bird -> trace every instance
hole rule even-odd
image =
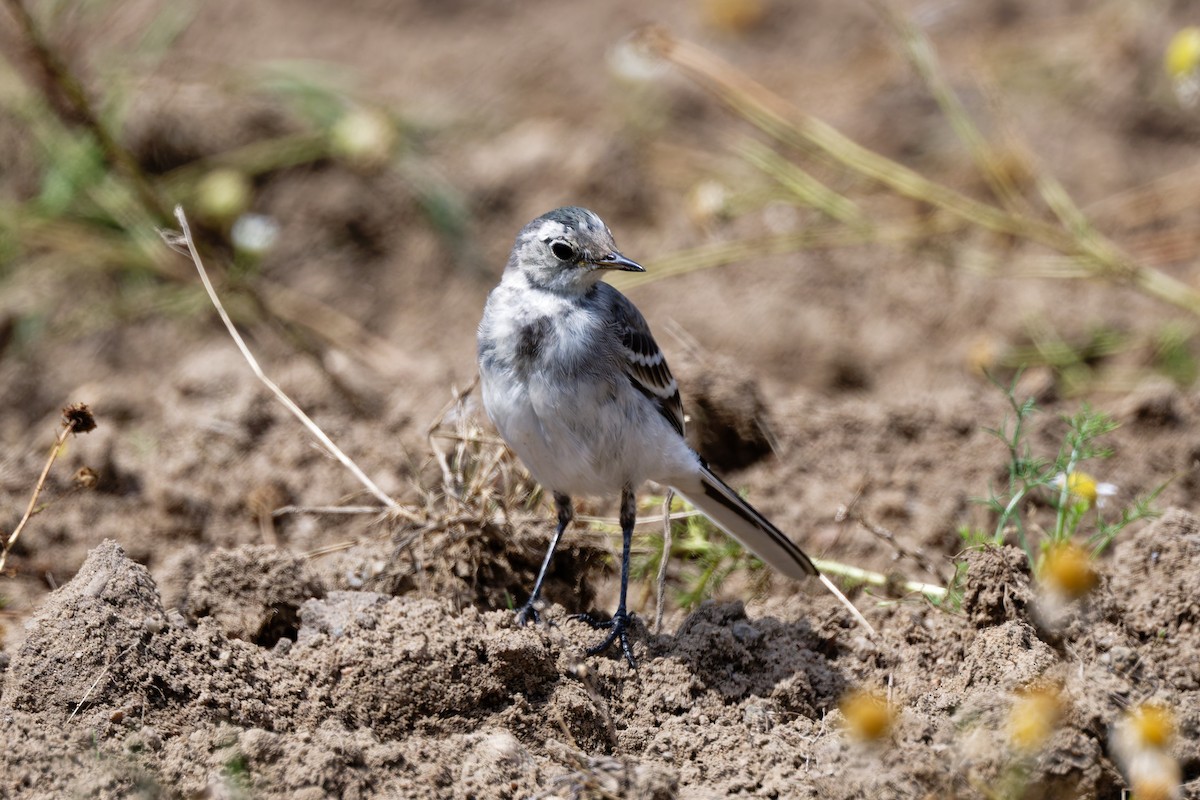
[[[564,533],[574,518],[573,497],[619,496],[622,549],[619,601],[610,621],[596,622],[585,615],[575,616],[608,631],[603,641],[587,650],[588,655],[600,654],[617,642],[630,667],[637,667],[629,636],[631,617],[627,605],[631,545],[639,489],[647,479],[673,489],[759,558],[790,579],[819,577],[869,631],[870,625],[796,544],[715,474],[685,440],[685,415],[678,384],[642,313],[626,296],[601,278],[613,271],[644,273],[646,268],[619,252],[610,229],[597,214],[579,206],[552,209],[523,227],[517,236],[499,284],[489,293],[477,333],[477,357],[484,410],[502,437],[539,484],[553,495],[558,522],[528,601],[516,611],[518,625],[541,621],[536,607],[549,566]]]

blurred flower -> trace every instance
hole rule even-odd
[[[199,216],[207,221],[220,224],[226,223],[243,213],[250,205],[253,195],[253,188],[250,178],[239,170],[231,168],[218,168],[208,173],[201,179],[196,188],[196,209]]]
[[[1186,27],[1179,30],[1169,42],[1164,55],[1164,68],[1168,76],[1174,80],[1178,80],[1187,78],[1200,70],[1200,27]]]
[[[652,53],[636,34],[630,34],[619,40],[608,52],[607,61],[609,69],[615,77],[633,84],[652,82],[661,78],[668,72],[669,68],[666,62]]]
[[[1182,796],[1181,784],[1182,780],[1180,765],[1171,755],[1159,750],[1148,750],[1135,754],[1125,765],[1125,772],[1133,796],[1139,800],[1176,800]]]
[[[1091,475],[1078,471],[1074,471],[1067,475],[1061,472],[1054,478],[1053,485],[1060,489],[1065,485],[1070,495],[1086,502],[1089,508],[1093,506],[1104,507],[1108,497],[1114,496],[1118,492],[1118,487],[1110,483],[1098,483]]]
[[[250,213],[240,215],[231,228],[231,240],[235,248],[239,251],[249,255],[260,256],[270,249],[278,238],[279,227],[276,221],[270,216]]]
[[[330,147],[333,154],[357,168],[370,169],[381,167],[390,161],[398,139],[398,131],[390,116],[384,110],[369,108],[354,108],[337,120],[330,133]]]
[[[767,9],[764,0],[705,0],[702,7],[705,23],[717,29],[738,34],[745,33],[759,26],[765,18]]]
[[[845,719],[849,731],[856,738],[862,741],[874,741],[889,735],[895,720],[895,713],[884,697],[875,692],[860,689],[852,691],[840,700],[839,708]]]
[[[1186,27],[1178,31],[1168,44],[1164,57],[1164,69],[1171,81],[1174,92],[1179,103],[1186,107],[1194,107],[1200,98],[1200,27]]]
[[[984,333],[976,337],[968,344],[966,354],[966,363],[969,370],[976,375],[985,376],[994,371],[999,360],[1000,354],[1000,348],[995,338],[989,334]]]
[[[1173,738],[1175,730],[1174,716],[1170,710],[1154,703],[1146,703],[1133,708],[1127,715],[1128,725],[1142,747],[1166,748]]]
[[[1059,542],[1049,546],[1046,551],[1038,574],[1041,581],[1050,589],[1060,596],[1069,600],[1077,599],[1090,593],[1098,584],[1099,578],[1093,567],[1092,560],[1087,552],[1072,542]]]
[[[703,180],[695,185],[688,193],[685,200],[688,214],[697,225],[704,226],[710,225],[713,221],[726,215],[728,203],[728,193],[724,185],[714,180]]]
[[[1007,725],[1008,738],[1011,746],[1024,751],[1033,751],[1043,746],[1053,733],[1064,712],[1064,704],[1058,687],[1042,687],[1021,691],[1010,709]]]
[[[1110,742],[1114,754],[1123,771],[1133,793],[1140,800],[1173,800],[1180,797],[1182,776],[1180,766],[1176,760],[1167,750],[1174,736],[1175,724],[1173,712],[1161,705],[1145,703],[1131,709],[1114,727]]]

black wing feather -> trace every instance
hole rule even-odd
[[[634,386],[656,405],[657,409],[680,435],[684,436],[684,414],[678,386],[660,349],[655,341],[643,316],[623,295],[613,291],[615,298],[614,318],[618,327],[627,375]]]

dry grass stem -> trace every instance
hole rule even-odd
[[[232,168],[252,177],[310,163],[329,154],[328,135],[323,132],[307,132],[254,141],[240,147],[194,160],[163,175],[164,186],[175,196],[196,185],[207,173],[220,168]]]
[[[608,280],[622,290],[674,276],[751,260],[801,251],[827,250],[871,243],[883,243],[895,245],[925,241],[931,237],[960,230],[964,223],[949,215],[940,215],[932,218],[913,219],[890,223],[867,230],[852,228],[839,224],[812,227],[803,231],[759,238],[709,244],[677,252],[648,264],[646,273],[621,273]]]
[[[826,588],[845,608],[860,626],[864,628],[871,637],[875,637],[877,632],[856,607],[829,578],[826,573],[827,572],[844,577],[852,577],[859,573],[867,573],[867,571],[833,562],[812,560],[820,571],[818,578]]]
[[[389,510],[399,508],[399,504],[375,484],[316,424],[302,409],[266,375],[233,324],[208,276],[195,245],[186,216],[181,206],[176,206],[175,215],[183,231],[181,237],[164,231],[160,232],[170,246],[190,256],[199,274],[208,295],[231,337],[257,377],[275,396],[317,439],[329,453],[351,472],[369,492],[379,499]]]
[[[835,517],[835,521],[840,522],[850,520],[858,524],[870,533],[886,543],[894,550],[899,557],[908,559],[914,563],[922,570],[945,582],[949,580],[925,555],[921,548],[914,549],[907,547],[898,540],[894,533],[887,529],[866,518],[857,508],[858,502],[862,495],[861,489],[847,506],[839,508]]]
[[[668,488],[664,496],[662,516],[663,532],[662,553],[656,579],[656,599],[654,633],[661,634],[665,609],[667,568],[672,545],[672,518],[670,510],[674,495],[674,491]]]
[[[384,512],[379,506],[307,506],[287,505],[272,510],[271,515],[277,518],[283,516],[295,514],[320,515],[378,515]]]
[[[703,48],[672,36],[661,29],[653,28],[644,33],[643,40],[652,51],[716,94],[736,112],[782,144],[824,154],[854,172],[873,179],[901,195],[942,208],[986,229],[1031,239],[1052,247],[1069,242],[1061,230],[1044,222],[1017,216],[968,197],[886,157],[857,144],[823,121],[800,112],[759,84]]]
[[[259,278],[255,281],[257,295],[265,309],[280,320],[308,329],[328,343],[343,350],[376,371],[386,374],[414,363],[414,356],[366,330],[359,322],[343,312],[317,299],[304,294],[288,286]]]
[[[478,384],[480,376],[476,375],[468,386],[462,391],[452,390],[452,397],[435,418],[426,431],[426,439],[441,471],[444,491],[447,497],[452,498],[461,502],[464,488],[461,467],[466,447],[476,441],[471,434],[460,432],[448,437],[444,432],[446,419],[452,411],[459,409],[465,397],[469,395]],[[456,441],[455,451],[456,453],[455,464],[460,467],[457,471],[451,468],[450,457],[438,442],[438,438],[448,438]]]
[[[748,162],[778,182],[792,194],[806,204],[847,226],[866,237],[872,233],[874,225],[853,200],[827,187],[801,167],[781,156],[772,149],[753,139],[746,138],[739,146],[739,154]]]
[[[981,133],[946,79],[932,43],[920,28],[912,23],[886,0],[871,0],[871,4],[890,26],[903,46],[911,64],[928,88],[958,137],[965,145],[995,196],[1008,211],[1020,215],[1030,215],[1034,212],[1013,181],[1013,174],[996,156],[996,149]]]
[[[119,652],[104,668],[90,685],[69,716],[66,722],[70,723],[85,705],[89,698],[99,685],[103,679],[109,675],[113,664],[124,660],[129,653],[133,650],[133,646],[130,645]]]
[[[1147,295],[1200,316],[1200,291],[1162,272],[1137,263],[1091,226],[1055,179],[1043,172],[1035,176],[1035,184],[1047,205],[1056,214],[1059,224],[981,202],[855,143],[828,124],[793,107],[721,59],[695,44],[676,38],[658,27],[643,30],[640,41],[651,51],[718,96],[739,115],[782,144],[827,157],[851,172],[874,180],[902,196],[930,204],[983,229],[1036,243],[1077,259],[1089,278],[1107,279],[1131,286]],[[917,46],[926,69],[934,63],[931,47]],[[959,106],[943,83],[938,85],[953,114]],[[1012,192],[1004,186],[995,186],[996,191],[1014,203]],[[991,164],[983,150],[979,151],[986,166]],[[941,80],[932,72],[928,75],[935,81]],[[996,172],[990,165],[984,170]]]
[[[849,600],[826,578],[826,573],[837,575],[853,581],[880,587],[898,584],[887,575],[838,562],[814,558],[813,562],[821,572],[820,580],[849,608],[853,608]],[[898,585],[906,592],[918,593],[937,600],[946,596],[948,590],[942,586],[910,580],[902,580]],[[851,614],[874,635],[874,630],[856,611]]]
[[[646,516],[639,516],[636,520],[636,526],[655,525],[663,524],[666,520],[675,521],[683,520],[693,517],[704,516],[703,512],[697,509],[676,511],[666,515],[661,514]],[[602,525],[616,531],[620,531],[620,523],[618,517],[577,514],[575,518],[578,522]]]
[[[37,502],[51,469],[61,452],[69,435],[73,433],[87,433],[95,428],[95,422],[90,410],[86,404],[78,403],[63,409],[63,420],[62,425],[52,445],[46,462],[36,482],[28,504],[22,517],[16,526],[6,539],[0,552],[0,574],[4,569],[9,554],[28,522],[37,510]]]

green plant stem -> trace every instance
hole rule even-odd
[[[1063,542],[1069,535],[1066,531],[1066,521],[1069,510],[1068,503],[1070,499],[1070,480],[1079,459],[1081,440],[1074,436],[1071,452],[1063,474],[1062,486],[1059,495],[1054,536],[1052,541],[1056,543]]]
[[[95,137],[110,164],[124,174],[143,206],[162,225],[172,220],[172,214],[132,155],[116,138],[101,120],[82,85],[64,61],[50,45],[22,0],[5,0],[39,66],[51,83],[58,88],[80,121]],[[69,124],[74,120],[63,120]]]
[[[867,570],[862,568],[833,561],[813,558],[813,563],[823,574],[840,576],[855,581],[877,586],[895,585],[897,583],[884,574]],[[941,586],[910,580],[903,580],[898,583],[905,591],[919,593],[932,598],[940,599],[946,596],[947,589]]]
[[[1018,504],[1029,494],[1029,487],[1027,484],[1014,494],[1000,516],[993,539],[993,543],[998,546],[1003,543],[1004,535],[1004,528],[1013,516]],[[1023,523],[1019,515],[1016,515],[1017,527],[1020,546],[1029,558],[1032,565],[1034,559],[1031,547],[1029,547]]]

